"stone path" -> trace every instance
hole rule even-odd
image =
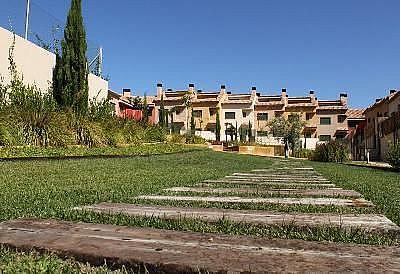
[[[221,188],[199,187],[173,187],[165,189],[165,191],[170,192],[182,192],[205,193],[216,193],[220,194],[225,193],[230,193],[253,194],[267,194],[274,195],[272,194],[283,195],[291,195],[314,196],[327,196],[334,197],[339,196],[360,198],[361,194],[357,192],[352,190],[347,190],[340,188],[311,189],[269,189],[247,188]]]
[[[332,205],[336,206],[357,207],[370,207],[374,205],[372,203],[361,198],[355,199],[326,198],[283,198],[279,197],[275,198],[249,198],[229,196],[230,197],[223,197],[181,196],[174,196],[152,195],[141,195],[137,197],[138,199],[151,200],[178,201],[210,202],[231,203],[241,203],[264,204],[271,204],[294,205],[322,205],[327,206]]]
[[[168,219],[195,218],[213,222],[224,219],[236,222],[242,222],[251,224],[266,225],[294,225],[302,227],[331,226],[340,227],[344,229],[355,228],[361,228],[367,231],[398,232],[400,228],[384,216],[372,214],[345,214],[341,215],[324,213],[325,214],[317,214],[295,213],[296,214],[274,212],[259,210],[240,210],[226,209],[204,208],[188,208],[151,205],[139,205],[111,203],[101,203],[93,206],[78,207],[74,209],[109,214],[121,214],[133,216],[156,217]]]
[[[261,186],[278,186],[299,188],[300,187],[319,187],[323,188],[325,187],[329,188],[331,187],[335,187],[335,185],[331,183],[313,183],[311,182],[307,183],[291,182],[293,183],[281,182],[269,182],[257,180],[239,179],[223,179],[219,180],[205,180],[204,183],[213,184],[217,183],[230,184],[248,185]]]
[[[144,265],[151,272],[182,273],[217,272],[295,272],[391,272],[400,271],[400,252],[398,248],[330,243],[320,243],[290,240],[232,236],[150,229],[130,228],[110,225],[80,224],[50,220],[18,220],[0,223],[0,244],[27,250],[34,248],[43,251],[49,251],[68,256],[72,255],[79,260],[102,266],[105,260],[110,264],[131,266]],[[372,203],[362,198],[359,192],[340,188],[309,167],[299,167],[298,163],[279,160],[279,164],[273,164],[269,169],[256,169],[250,172],[238,172],[217,180],[206,180],[195,187],[172,187],[164,189],[159,195],[144,195],[133,197],[136,201],[150,203],[154,201],[189,202],[215,202],[223,204],[269,204],[291,206],[302,205],[347,207],[374,207]],[[287,213],[261,210],[240,210],[217,208],[175,207],[166,206],[130,204],[101,203],[73,208],[76,210],[150,218],[173,219],[192,218],[210,222],[215,222],[224,219],[234,222],[260,226],[285,225],[295,226],[306,231],[310,228],[333,227],[346,231],[361,229],[369,233],[385,233],[397,235],[400,228],[384,216],[373,214],[304,213],[298,212]],[[273,197],[259,197],[269,194]]]
[[[50,220],[17,220],[0,224],[0,243],[22,250],[29,250],[33,247],[42,251],[53,252],[62,256],[69,256],[73,255],[75,259],[95,265],[103,265],[105,261],[110,265],[134,267],[138,265],[145,265],[148,272],[181,273],[250,273],[281,272],[355,272],[364,273],[369,272],[383,273],[400,271],[400,249],[393,247],[385,247],[330,243],[321,243],[293,240],[271,239],[236,236],[228,236],[216,234],[196,233],[138,228],[132,228],[110,225],[73,223]]]

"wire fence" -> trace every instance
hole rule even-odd
[[[30,9],[28,35],[28,40],[45,49],[54,53],[61,52],[61,41],[63,38],[65,22],[56,17],[31,0],[30,3]],[[25,37],[25,22],[26,0],[0,0],[10,2],[6,4],[1,4],[0,15],[0,26],[13,32],[22,37]],[[104,75],[104,71],[99,75],[99,71],[98,69],[99,63],[95,60],[99,53],[101,45],[87,38],[88,51],[87,49],[87,58],[89,63],[91,63],[90,70],[93,74],[100,76]]]

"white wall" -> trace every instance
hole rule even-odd
[[[16,40],[14,52],[14,60],[17,66],[17,70],[23,77],[24,83],[32,85],[35,84],[40,90],[47,91],[51,85],[52,77],[52,71],[55,65],[55,55],[52,53],[16,35]],[[9,67],[9,50],[13,40],[13,34],[9,31],[0,27],[0,75],[3,79],[5,84],[9,83],[10,77],[8,69]],[[102,100],[107,98],[108,88],[108,82],[90,73],[88,78],[89,86],[89,98],[95,98],[99,92],[98,100]]]

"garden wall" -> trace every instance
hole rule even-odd
[[[14,52],[14,60],[16,64],[18,72],[23,76],[24,84],[35,84],[41,91],[48,91],[52,80],[52,71],[55,65],[55,55],[52,53],[17,35],[16,36],[16,42]],[[5,84],[9,83],[10,77],[8,69],[9,67],[9,50],[13,40],[13,34],[9,31],[0,27],[0,75],[3,79]],[[98,100],[102,100],[107,98],[108,90],[108,82],[90,73],[88,78],[89,84],[89,98],[93,98],[97,97]]]

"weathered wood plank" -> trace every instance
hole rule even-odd
[[[271,186],[281,187],[281,186],[289,188],[291,187],[298,188],[320,188],[331,187],[335,187],[335,185],[331,183],[298,183],[272,182],[266,182],[250,180],[242,179],[243,180],[235,179],[219,179],[217,180],[205,180],[204,183],[212,184],[219,183],[225,184],[246,185]]]
[[[241,222],[260,225],[283,225],[288,224],[303,227],[332,226],[344,229],[359,228],[369,231],[390,232],[399,232],[399,227],[383,215],[367,214],[362,214],[358,215],[350,214],[341,215],[337,214],[329,214],[285,213],[273,212],[258,210],[243,210],[204,208],[174,207],[141,205],[106,203],[100,203],[100,204],[75,208],[75,210],[80,210],[111,214],[123,214],[131,216],[157,217],[168,219],[195,218],[213,222],[223,219],[226,219],[235,222]]]
[[[183,192],[206,193],[221,193],[219,194],[228,193],[232,193],[255,194],[270,194],[291,195],[314,196],[336,196],[357,197],[361,197],[361,194],[353,190],[345,190],[341,188],[310,189],[268,189],[246,188],[220,188],[198,187],[173,187],[165,189],[165,191],[176,192]]]
[[[400,271],[400,248],[328,243],[307,242],[296,240],[263,239],[241,236],[228,236],[215,234],[195,233],[139,228],[132,228],[109,225],[63,222],[52,220],[17,220],[0,224],[0,244],[23,250],[35,249],[39,251],[53,252],[62,256],[72,256],[77,260],[95,265],[103,265],[105,261],[111,265],[119,266],[123,265],[135,267],[144,264],[149,272],[182,273],[216,272],[221,273],[240,273],[291,272],[373,272],[380,273]]]
[[[317,179],[304,177],[302,178],[281,178],[275,177],[277,178],[265,177],[261,176],[241,175],[227,175],[229,176],[225,176],[225,178],[230,179],[252,180],[255,181],[262,181],[281,182],[326,182],[330,182],[329,180],[325,179]]]
[[[196,197],[188,196],[176,196],[154,195],[141,195],[136,198],[140,199],[153,200],[178,201],[210,202],[231,203],[243,203],[266,204],[271,204],[294,205],[321,205],[330,206],[328,205],[351,207],[370,207],[375,206],[370,202],[362,198],[356,199],[350,199],[328,198],[290,198],[286,197],[256,198],[232,197],[233,196],[225,197],[204,197],[200,196]]]

